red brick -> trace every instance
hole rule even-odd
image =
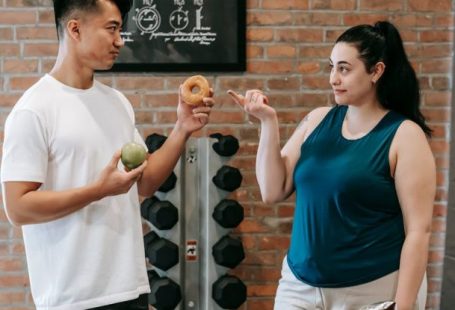
[[[265,13],[259,12],[253,12],[247,15],[247,25],[277,25],[290,24],[292,20],[292,16],[290,12],[284,11],[286,12],[280,11],[269,11]]]
[[[15,94],[8,94],[0,93],[0,107],[4,107],[13,106],[18,100],[20,96],[21,95]]]
[[[134,109],[139,108],[141,105],[141,95],[135,94],[136,93],[123,92],[123,93],[128,100],[131,104]]]
[[[437,154],[442,153],[447,153],[449,149],[449,145],[448,141],[442,140],[431,140],[430,143],[433,153]]]
[[[16,56],[16,58],[19,54],[20,48],[19,44],[15,43],[1,43],[0,41],[0,56]]]
[[[20,275],[12,274],[2,274],[4,275],[0,275],[0,288],[24,287],[24,288],[29,286],[29,284],[28,275],[24,274]]]
[[[275,296],[276,291],[277,287],[277,284],[273,285],[257,285],[251,284],[247,286],[248,292],[248,296],[261,297],[270,297]]]
[[[0,28],[0,40],[3,41],[8,41],[13,39],[13,32],[12,28]]]
[[[429,60],[425,60],[421,61],[421,73],[427,74],[428,73],[445,73],[447,72],[447,68],[451,67],[452,63],[452,59],[433,59]]]
[[[40,10],[38,12],[38,20],[40,24],[50,24],[55,25],[54,11],[53,8],[40,8]],[[55,33],[56,33],[56,29],[54,28],[55,29]]]
[[[247,141],[257,141],[258,137],[259,137],[259,133],[257,128],[239,128],[238,132],[239,133],[235,135],[240,139],[238,140]]]
[[[443,30],[438,30],[432,29],[434,30],[422,31],[420,33],[420,38],[421,42],[436,42],[440,43],[451,42],[453,39],[453,34],[451,31]]]
[[[149,124],[153,123],[153,114],[149,111],[144,111],[136,110],[135,112],[135,116],[136,124],[140,125],[141,124]]]
[[[301,47],[300,46],[299,57],[312,58],[312,57],[317,58],[323,58],[326,62],[330,56],[331,52],[333,48],[333,43],[328,44],[330,45],[325,45],[317,44],[309,46],[305,46]]]
[[[450,113],[448,109],[438,109],[430,108],[432,109],[424,108],[423,107],[422,111],[428,122],[449,122],[450,118]]]
[[[331,87],[329,81],[329,76],[314,75],[312,76],[306,76],[302,77],[302,85],[304,88],[313,89],[331,89]]]
[[[430,239],[430,247],[438,247],[443,248],[445,244],[445,239],[444,234],[440,233],[433,233]]]
[[[242,264],[247,265],[252,265],[271,266],[275,266],[277,262],[277,256],[275,252],[252,252],[246,251],[244,261],[242,261]]]
[[[269,227],[268,227],[262,223],[256,220],[250,219],[244,219],[236,229],[236,231],[244,233],[257,233],[266,232],[270,231]]]
[[[450,106],[451,92],[447,91],[426,91],[423,95],[424,102],[425,106]]]
[[[289,237],[287,236],[266,236],[262,237],[259,237],[258,240],[259,241],[258,248],[260,250],[264,250],[283,249],[287,249],[289,246]]]
[[[247,66],[247,68],[248,72],[252,73],[256,73],[260,74],[269,73],[269,74],[273,73],[277,74],[278,73],[287,73],[292,71],[293,66],[293,62],[289,61],[280,61],[276,60],[278,61],[250,61]]]
[[[278,1],[274,0],[263,0],[262,3],[262,8],[265,9],[280,9],[287,10],[289,9],[304,10],[308,9],[309,5],[309,3],[308,5],[309,0],[282,0]]]
[[[447,77],[432,77],[431,80],[431,85],[433,89],[438,90],[449,90],[451,87],[451,80]],[[450,100],[449,100],[445,103],[448,104],[449,104]]]
[[[265,42],[270,41],[273,39],[274,33],[273,29],[265,28],[248,28],[247,30],[246,37],[248,42],[254,42],[256,41],[261,42]]]
[[[360,9],[363,10],[372,10],[383,11],[381,10],[390,11],[399,11],[403,10],[403,1],[399,0],[361,0],[360,3]]]
[[[285,78],[277,79],[270,79],[267,83],[267,85],[270,90],[275,90],[273,89],[280,90],[296,90],[300,89],[301,85],[301,82],[299,78],[295,77],[283,77]]]
[[[17,259],[17,257],[15,258],[11,257],[9,258],[0,258],[0,271],[5,272],[21,271],[24,267],[24,263],[22,259]]]
[[[8,73],[27,73],[38,72],[38,61],[35,59],[5,59],[4,62],[4,67],[3,72]]]
[[[426,15],[407,14],[405,15],[400,15],[394,16],[391,18],[391,22],[399,29],[403,27],[407,27],[411,26],[414,27],[418,27],[431,26],[433,21],[433,20],[432,16]]]
[[[247,9],[253,9],[258,7],[259,5],[259,0],[247,0]]]
[[[6,0],[6,6],[9,7],[35,7],[38,5],[42,6],[43,7],[50,6],[52,5],[52,1],[48,0]]]
[[[26,43],[24,47],[24,55],[25,57],[34,56],[48,56],[57,55],[58,49],[58,43]]]
[[[0,305],[11,305],[20,303],[24,303],[26,299],[25,290],[24,292],[18,291],[12,291],[8,292],[0,291]]]
[[[295,42],[299,43],[303,42],[307,43],[314,42],[320,43],[323,39],[323,33],[322,29],[286,29],[284,30],[280,29],[276,31],[276,40],[280,42]]]
[[[23,10],[19,11],[15,10],[14,11],[10,10],[0,10],[0,24],[8,25],[15,24],[23,25],[24,24],[34,24],[36,21],[36,15],[35,11],[30,10],[28,11]]]
[[[237,123],[243,123],[245,119],[245,113],[241,111],[222,111],[214,109],[211,113],[210,118],[210,123],[215,123],[219,124],[224,123],[232,124]]]
[[[247,47],[247,52],[246,50],[247,57],[248,59],[259,58],[263,58],[264,54],[264,48],[260,46],[256,45],[248,44]]]
[[[430,263],[439,262],[443,262],[444,256],[444,254],[442,250],[430,250],[429,253],[428,260]]]
[[[445,187],[448,183],[448,179],[447,172],[446,170],[440,171],[439,169],[436,173],[437,186],[441,186]]]
[[[31,40],[29,39],[36,40],[42,39],[51,40],[57,40],[57,34],[55,28],[55,27],[48,26],[50,27],[17,27],[16,29],[16,33],[17,39],[22,40]]]
[[[222,76],[218,80],[218,84],[220,89],[224,91],[231,89],[237,91],[244,91],[250,89],[263,89],[265,84],[264,80],[250,77],[241,77],[243,78]]]
[[[176,108],[178,104],[178,94],[153,94],[148,95],[144,95],[144,101],[143,103],[144,107],[154,108],[163,107],[174,107]]]
[[[267,216],[274,217],[276,213],[275,210],[275,208],[266,206],[261,206],[263,207],[255,206],[257,207],[253,208],[253,216],[258,217],[262,217]]]
[[[343,21],[345,25],[350,26],[352,26],[360,24],[373,24],[378,21],[382,20],[386,20],[388,16],[386,14],[372,13],[360,13],[358,14],[350,14],[344,15]],[[379,2],[382,0],[374,0]]]
[[[449,14],[445,15],[438,15],[434,16],[433,26],[438,26],[451,27],[454,23],[454,19],[453,15],[449,12],[446,12]]]
[[[442,218],[434,218],[432,222],[432,232],[442,233],[446,231],[446,221]]]
[[[448,0],[410,0],[408,1],[410,10],[419,11],[444,12],[446,12],[451,11],[452,7],[452,1]]]
[[[38,76],[35,76],[31,77],[12,77],[10,80],[10,86],[11,90],[25,90],[27,89],[38,81],[41,78]]]
[[[313,0],[311,7],[313,9],[317,9],[315,10],[321,9],[342,10],[354,10],[356,7],[356,0]]]
[[[333,43],[333,45],[336,41],[346,29],[338,29],[336,30],[328,30],[326,31],[326,35],[325,42]]]
[[[297,48],[295,46],[289,45],[275,45],[267,48],[267,56],[270,58],[293,58],[295,57],[297,52]]]
[[[342,15],[337,12],[332,13],[322,12],[315,12],[311,14],[311,25],[332,26],[336,26],[341,25]]]
[[[248,298],[247,303],[248,310],[273,310],[274,308],[274,299],[265,300],[261,299],[260,300],[252,299]]]
[[[120,89],[131,89],[139,91],[140,90],[162,90],[164,87],[164,82],[162,78],[157,78],[149,77],[145,78],[142,76],[123,76],[121,77],[116,77],[115,79],[116,83],[116,87]]]

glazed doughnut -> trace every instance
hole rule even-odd
[[[199,105],[203,103],[203,98],[208,97],[210,93],[210,89],[208,81],[204,77],[200,75],[196,75],[190,77],[186,79],[182,86],[182,98],[187,104],[192,105]],[[193,90],[196,86],[199,90],[197,93],[193,93]]]

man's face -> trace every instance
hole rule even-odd
[[[78,56],[83,66],[87,66],[94,70],[107,70],[112,67],[121,47],[125,44],[120,36],[120,32],[122,24],[121,13],[115,4],[107,0],[99,0],[98,3],[99,10],[85,15],[80,18],[80,39],[77,43],[76,47]]]

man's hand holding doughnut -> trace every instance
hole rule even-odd
[[[202,76],[193,76],[188,79],[184,84],[180,86],[179,93],[179,100],[177,112],[177,120],[176,127],[182,129],[189,134],[202,128],[207,124],[212,107],[214,104],[213,93],[213,89],[209,87],[208,83],[204,84],[194,84],[189,86],[195,86],[199,88],[199,93],[192,95],[198,95],[195,101],[191,101],[188,95],[191,95],[192,89],[188,87],[187,81],[193,79],[196,77],[201,78],[207,82]]]

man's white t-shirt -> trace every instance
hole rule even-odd
[[[135,184],[128,193],[104,198],[60,219],[40,224],[26,225],[22,227],[32,293],[36,307],[40,310],[86,309],[133,299],[150,291],[146,269],[138,192]],[[12,110],[5,123],[5,133],[1,171],[1,182],[12,181],[26,181],[43,183],[39,190],[61,191],[84,186],[97,180],[101,172],[111,160],[114,153],[126,143],[134,140],[144,144],[135,127],[133,110],[128,100],[119,92],[96,81],[90,89],[82,90],[66,86],[47,74],[28,90],[24,94]],[[119,169],[123,169],[120,162]]]

